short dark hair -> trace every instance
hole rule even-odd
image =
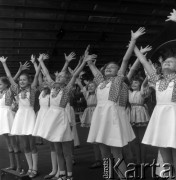
[[[8,86],[7,87],[8,89],[10,86],[10,82],[8,78],[6,77],[0,77],[0,81],[1,81]]]

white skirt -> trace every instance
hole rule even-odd
[[[40,136],[40,134],[42,134],[45,129],[43,129],[43,121],[46,114],[49,108],[48,106],[41,106],[39,111],[38,111],[35,125],[32,135],[35,136]]]
[[[170,147],[171,148],[176,148],[176,104],[174,103],[170,103],[166,105],[160,104],[162,105],[158,105],[158,103],[155,107],[152,115],[145,133],[142,143],[147,144],[154,146],[166,148]]]
[[[8,106],[1,106],[0,109],[0,135],[6,134],[10,134],[11,133],[11,129],[13,124],[14,119],[14,115],[10,107]]]
[[[94,111],[93,115],[87,142],[94,143],[102,143],[109,146],[120,147],[122,147],[128,144],[128,142],[132,141],[135,137],[134,133],[129,121],[127,113],[124,107],[118,106],[113,102],[111,101],[106,101],[98,105],[97,103],[97,105]]]
[[[18,111],[17,111],[15,116],[14,121],[11,132],[12,135],[32,135],[34,129],[36,118],[35,112],[34,111],[32,107],[30,106],[22,106],[24,107],[19,107]]]
[[[43,120],[43,127],[42,125],[43,131],[41,132],[40,130],[40,135],[38,132],[38,136],[39,136],[51,142],[61,142],[70,141],[73,139],[72,136],[71,130],[69,122],[68,114],[64,108],[59,107],[55,107],[51,106],[47,112]]]

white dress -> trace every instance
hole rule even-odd
[[[129,121],[128,116],[124,107],[119,106],[118,104],[112,101],[108,100],[110,88],[111,86],[111,82],[109,82],[106,86],[105,88],[101,89],[100,90],[101,82],[97,89],[97,105],[95,109],[93,114],[89,133],[87,142],[94,143],[94,142],[98,143],[102,143],[109,146],[120,147],[122,147],[126,145],[135,138],[135,136]]]
[[[14,119],[14,113],[12,111],[10,106],[6,106],[5,103],[5,93],[2,98],[0,100],[0,135],[6,134],[10,134]]]
[[[156,83],[156,99],[157,103],[152,114],[151,118],[144,136],[142,143],[147,144],[154,146],[160,147],[167,148],[167,147],[176,148],[176,103],[171,101],[174,84],[174,83],[175,82],[171,81],[168,86],[166,90],[162,91],[158,91],[159,86],[159,82]]]
[[[42,128],[43,124],[43,120],[45,116],[47,111],[49,108],[49,99],[50,95],[49,94],[44,97],[43,96],[43,92],[44,94],[43,90],[40,94],[39,99],[40,108],[37,115],[36,123],[34,128],[33,133],[32,135],[35,136],[40,136],[40,134],[44,131],[46,130]]]
[[[69,120],[68,110],[65,108],[60,107],[60,103],[63,93],[63,91],[60,91],[56,97],[52,97],[52,92],[51,90],[50,99],[50,106],[43,120],[43,124],[41,128],[43,129],[42,133],[40,130],[40,134],[37,135],[51,142],[59,142],[70,141],[73,139],[72,136]]]
[[[21,93],[19,93],[19,107],[17,111],[15,116],[14,121],[11,132],[12,135],[32,135],[34,129],[36,118],[36,116],[33,108],[30,104],[30,92],[26,92],[26,95],[27,97],[23,99],[22,97],[21,99]]]

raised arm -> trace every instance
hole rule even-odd
[[[75,84],[77,84],[80,88],[82,91],[84,87],[81,82],[81,79],[77,78]]]
[[[88,52],[86,52],[82,63],[80,66],[73,75],[71,80],[70,80],[69,84],[73,85],[75,82],[78,76],[88,61],[94,61],[96,59],[97,55],[94,54],[90,55],[89,56]]]
[[[37,70],[35,74],[34,79],[31,85],[32,88],[36,88],[38,83],[38,77],[41,70],[41,65],[39,64],[37,68]]]
[[[35,69],[36,72],[38,68],[38,66],[36,62],[36,58],[32,53],[31,58],[31,60],[30,60],[33,65]]]
[[[17,79],[20,75],[23,70],[28,70],[30,66],[28,62],[26,61],[23,65],[20,61],[20,66],[17,73],[16,74],[13,78],[14,81],[18,80]]]
[[[145,34],[145,28],[140,28],[134,33],[135,32],[131,31],[131,40],[127,50],[124,57],[123,58],[121,66],[119,71],[120,71],[124,76],[128,65],[128,62],[133,52],[135,45],[136,41],[141,35]]]
[[[136,60],[130,69],[130,70],[127,76],[128,79],[131,80],[135,72],[138,68],[140,64],[140,62],[138,58]],[[144,54],[151,50],[152,48],[152,47],[148,45],[149,46],[147,46],[144,48],[141,47],[140,51],[143,55]]]
[[[48,70],[45,65],[43,61],[44,61],[44,60],[49,58],[49,56],[44,54],[40,54],[39,58],[38,59],[39,62],[43,71],[44,76],[46,76],[48,82],[53,82],[53,81],[50,75]]]
[[[30,60],[34,67],[35,71],[36,73],[38,69],[38,66],[36,62],[36,58],[32,53],[31,58],[31,60]],[[40,71],[38,76],[38,80],[39,86],[41,86],[43,82],[42,76],[42,72]],[[40,67],[40,69],[41,69],[41,68]]]
[[[8,77],[9,80],[12,85],[16,85],[15,81],[14,80],[8,67],[7,66],[6,62],[7,58],[6,56],[6,59],[3,55],[1,58],[0,56],[0,61],[1,61],[4,69],[7,77]]]
[[[73,52],[71,52],[68,56],[64,53],[65,58],[65,62],[64,66],[61,71],[62,72],[63,71],[67,71],[68,66],[70,62],[74,59],[75,59],[75,55],[77,55]]]
[[[147,60],[146,58],[140,51],[137,47],[138,46],[135,46],[134,51],[137,57],[138,58],[145,69],[148,75],[151,76],[154,72],[153,68]]]
[[[82,54],[82,57],[81,55],[78,63],[76,67],[73,71],[73,73],[76,72],[76,71],[82,63],[84,56]]]

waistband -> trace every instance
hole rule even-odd
[[[19,105],[19,109],[24,109],[22,108],[27,109],[35,109],[31,106],[27,105]]]
[[[58,106],[50,105],[50,108],[55,109],[65,109],[65,108]]]
[[[174,102],[169,102],[167,103],[158,103],[155,105],[169,105],[176,106],[176,103]]]
[[[9,109],[12,107],[10,106],[3,105],[5,106],[1,105],[0,104],[0,108],[4,108]]]
[[[131,103],[131,106],[140,106],[145,107],[144,104],[135,103]]]

